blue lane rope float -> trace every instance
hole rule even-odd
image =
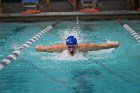
[[[42,35],[43,35],[48,31],[52,29],[53,27],[59,23],[59,21],[58,21],[53,24],[47,27],[43,30],[27,41],[22,45],[14,51],[8,56],[0,62],[0,71],[2,69],[6,66],[13,61],[17,59],[17,58],[20,54],[23,49],[27,48],[34,42],[35,42],[40,39]]]
[[[125,24],[119,20],[119,23],[132,35],[139,43],[140,41],[140,35],[129,26],[130,25]]]

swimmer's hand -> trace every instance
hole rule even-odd
[[[38,51],[44,51],[45,49],[45,47],[43,46],[35,46],[35,50]]]
[[[114,47],[115,48],[119,47],[120,43],[117,41],[107,41],[107,43],[112,44]]]

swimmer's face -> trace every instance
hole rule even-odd
[[[68,45],[67,47],[68,53],[72,56],[75,54],[76,50],[76,46],[74,45]]]

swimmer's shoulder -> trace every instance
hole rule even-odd
[[[66,49],[66,45],[64,43],[61,43],[53,45],[53,47],[57,48],[58,49]]]
[[[63,43],[58,43],[60,44],[55,44],[54,46],[62,47],[66,47],[67,46]]]
[[[89,47],[87,46],[95,45],[95,43],[81,43],[77,45],[79,46],[77,47]]]
[[[78,47],[79,51],[83,51],[81,52],[87,51],[87,49],[89,46],[89,44],[87,43],[81,43],[77,45],[79,46]]]

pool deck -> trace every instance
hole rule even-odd
[[[76,20],[76,18],[77,16],[79,20],[91,21],[94,20],[104,20],[119,19],[140,19],[140,11],[129,11],[124,10],[120,11],[104,11],[93,13],[76,12],[43,12],[36,14],[23,14],[25,15],[17,13],[11,14],[1,14],[0,17],[0,22],[28,22],[43,21],[48,21],[63,20],[63,21]]]

